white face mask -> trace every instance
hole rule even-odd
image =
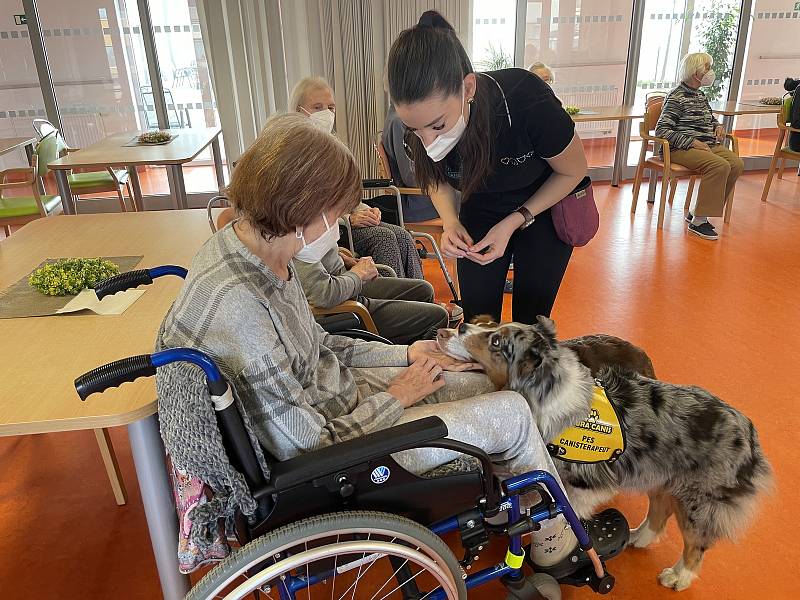
[[[316,112],[311,113],[303,107],[299,107],[305,112],[306,112],[311,120],[318,128],[326,133],[332,133],[335,122],[335,113],[327,108]]]
[[[326,226],[326,231],[318,238],[310,243],[306,243],[302,227],[296,229],[296,238],[303,241],[303,247],[295,254],[295,258],[303,262],[310,263],[315,263],[321,261],[324,256],[332,249],[336,247],[340,236],[339,228],[336,222],[333,227],[328,223],[326,215],[323,213],[323,219]]]
[[[435,138],[433,142],[425,147],[425,151],[434,162],[438,162],[444,159],[448,154],[456,145],[466,129],[467,124],[464,115],[464,90],[462,86],[462,109],[460,117],[451,129]]]
[[[715,71],[712,69],[705,73],[700,80],[700,86],[709,86],[713,84],[716,78]]]

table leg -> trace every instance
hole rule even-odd
[[[127,494],[114,450],[108,429],[103,428],[94,430],[102,458],[110,481],[117,505],[121,506],[127,504]]]
[[[135,165],[125,167],[129,174],[129,180],[133,189],[134,199],[136,206],[136,210],[141,211],[145,210],[143,199],[142,191],[137,169]]]
[[[218,187],[220,191],[225,187],[224,175],[221,155],[219,143],[219,138],[217,135],[214,139],[211,144],[216,176]]]
[[[630,121],[619,121],[615,146],[615,155],[612,170],[611,186],[618,187],[621,179],[623,169],[626,163],[627,157],[627,143]]]
[[[34,149],[33,144],[28,144],[24,146],[24,148],[28,161],[29,166],[33,166],[33,157]],[[42,178],[36,175],[36,184],[40,195],[45,195],[45,190]]]
[[[178,569],[177,551],[178,525],[173,496],[171,491],[165,463],[165,452],[159,433],[158,419],[156,414],[128,425],[130,441],[153,550],[159,575],[164,600],[178,600],[183,598],[190,589],[189,577],[180,573]]]
[[[169,165],[168,168],[172,171],[175,190],[176,201],[178,209],[188,209],[188,201],[185,186],[185,182],[183,174],[182,165],[178,164],[176,165]]]
[[[656,187],[658,183],[658,173],[653,169],[649,169],[648,186],[648,196],[647,203],[654,203],[655,201]]]
[[[68,179],[68,172],[63,169],[55,169],[54,171],[57,185],[62,204],[64,214],[68,215],[72,215],[76,214],[74,201]]]

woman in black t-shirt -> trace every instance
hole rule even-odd
[[[390,95],[397,112],[407,128],[406,140],[420,186],[429,193],[443,221],[442,251],[448,256],[457,259],[466,320],[485,312],[500,320],[505,279],[512,257],[514,262],[513,320],[530,324],[539,315],[549,315],[573,249],[556,236],[549,209],[572,191],[587,173],[587,161],[573,122],[547,84],[524,69],[510,69],[476,74],[452,27],[435,10],[423,14],[418,25],[402,32],[390,48],[388,67]],[[458,209],[455,190],[461,191],[461,205]]]

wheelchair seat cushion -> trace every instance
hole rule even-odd
[[[473,456],[463,455],[459,455],[455,460],[448,462],[422,474],[421,476],[427,478],[435,478],[462,473],[481,472],[481,465],[479,460]]]

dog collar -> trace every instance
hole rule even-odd
[[[601,462],[614,463],[624,451],[626,443],[624,431],[617,413],[600,382],[596,381],[593,391],[591,407],[586,418],[565,430],[547,445],[548,450],[553,457],[569,462],[584,463],[597,463]]]

